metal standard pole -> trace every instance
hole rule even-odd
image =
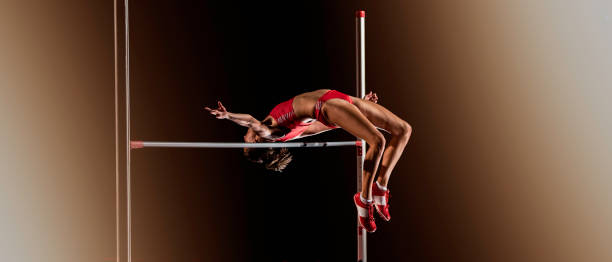
[[[356,12],[356,87],[357,97],[363,98],[365,94],[365,11],[361,10]],[[367,237],[365,229],[360,227],[359,223],[359,219],[357,216],[357,261],[367,262]],[[357,151],[357,189],[359,193],[362,188],[362,181],[364,161],[364,153],[366,149],[366,142],[362,139]]]
[[[129,36],[129,0],[124,0],[125,32],[125,98],[126,108],[125,106],[126,114],[126,194],[127,226],[127,261],[132,262],[131,255],[131,189],[131,147],[130,116],[131,109],[130,104],[130,67]]]
[[[116,212],[115,216],[116,244],[116,261],[121,262],[120,251],[120,247],[121,243],[120,238],[120,193],[119,189],[120,183],[120,179],[119,144],[119,107],[118,94],[119,82],[118,67],[119,63],[118,56],[118,34],[117,36],[118,29],[117,0],[113,0],[113,15],[114,21],[113,25],[114,57],[114,94],[115,140],[115,204]]]

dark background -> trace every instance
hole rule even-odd
[[[612,161],[612,91],[612,51],[612,7],[610,1],[529,0],[399,1],[288,1],[283,3],[214,1],[131,1],[131,51],[132,139],[174,141],[240,141],[245,129],[210,117],[202,109],[221,99],[230,110],[264,117],[274,105],[301,92],[328,87],[354,95],[354,11],[366,9],[367,89],[379,93],[380,103],[410,123],[415,131],[391,179],[393,220],[369,235],[369,261],[612,261],[612,217]],[[41,0],[1,0],[0,7],[0,253],[5,261],[116,261],[115,95],[113,1]],[[266,172],[244,160],[238,150],[176,149],[141,149],[132,153],[132,261],[355,261],[355,211],[350,198],[355,190],[355,152],[350,148],[292,150],[296,159],[282,175]],[[338,129],[307,140],[326,141],[354,139]],[[125,202],[124,162],[120,160],[120,204]],[[119,123],[123,121],[123,77],[119,77]],[[124,133],[119,131],[120,159],[124,159]],[[125,234],[120,234],[121,260],[125,261]],[[125,232],[125,206],[120,206],[121,232]],[[118,63],[122,64],[124,50],[120,47]],[[120,18],[119,47],[123,42]]]
[[[213,106],[219,99],[233,112],[250,113],[261,120],[277,104],[297,94],[315,89],[328,88],[355,95],[355,12],[360,6],[356,4],[338,6],[319,2],[259,3],[241,4],[226,2],[181,1],[177,2],[133,2],[131,16],[133,88],[133,137],[144,140],[185,141],[240,141],[246,130],[228,121],[218,121],[204,111],[203,106]],[[148,261],[177,259],[187,261],[205,258],[211,251],[204,245],[214,234],[218,248],[232,247],[236,251],[219,255],[220,260],[283,261],[352,261],[356,255],[355,213],[351,198],[356,190],[355,148],[293,149],[295,160],[282,174],[268,171],[243,160],[240,150],[206,150],[156,149],[134,152],[134,256]],[[371,258],[398,258],[399,250],[385,248],[386,231],[391,231],[410,219],[410,213],[400,210],[403,203],[396,208],[398,222],[387,224],[381,222],[379,232],[370,239]],[[355,139],[341,129],[308,139],[312,141],[334,141]],[[394,93],[380,88],[381,102]],[[398,167],[398,173],[409,173],[409,166]],[[398,116],[407,117],[407,113],[399,111]],[[375,32],[367,37],[377,39]],[[157,252],[148,252],[153,246]],[[146,217],[159,217],[152,221]]]

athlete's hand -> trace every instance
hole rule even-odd
[[[377,103],[378,102],[378,98],[377,94],[372,92],[371,90],[369,93],[365,95],[364,99],[368,101],[370,101],[374,103]]]
[[[210,112],[210,114],[214,115],[217,119],[226,119],[229,117],[229,113],[219,100],[218,103],[218,108],[216,109],[212,109],[208,107],[205,107],[206,110]]]

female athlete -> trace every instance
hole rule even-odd
[[[243,140],[250,143],[259,142],[283,142],[321,133],[336,128],[342,128],[358,138],[364,139],[369,146],[365,157],[361,191],[352,196],[358,212],[360,224],[369,232],[374,232],[376,228],[373,213],[374,208],[384,220],[389,221],[391,217],[389,211],[389,191],[387,187],[391,173],[402,153],[410,137],[412,129],[408,123],[377,103],[378,99],[377,95],[371,92],[362,99],[344,94],[335,90],[321,89],[310,92],[300,94],[287,101],[281,103],[274,107],[267,117],[260,121],[247,114],[232,113],[227,111],[219,100],[217,109],[204,108],[218,119],[228,119],[237,124],[249,128]],[[244,154],[252,161],[263,164],[268,169],[279,171],[285,168],[291,160],[291,156],[286,148],[255,149],[251,148],[245,149]],[[378,128],[391,134],[391,138],[388,142]],[[378,180],[374,181],[378,171]]]

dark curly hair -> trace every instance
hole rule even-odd
[[[292,160],[292,156],[287,148],[247,148],[244,152],[244,156],[250,161],[255,163],[262,164],[266,169],[275,171],[280,172],[287,167]]]

